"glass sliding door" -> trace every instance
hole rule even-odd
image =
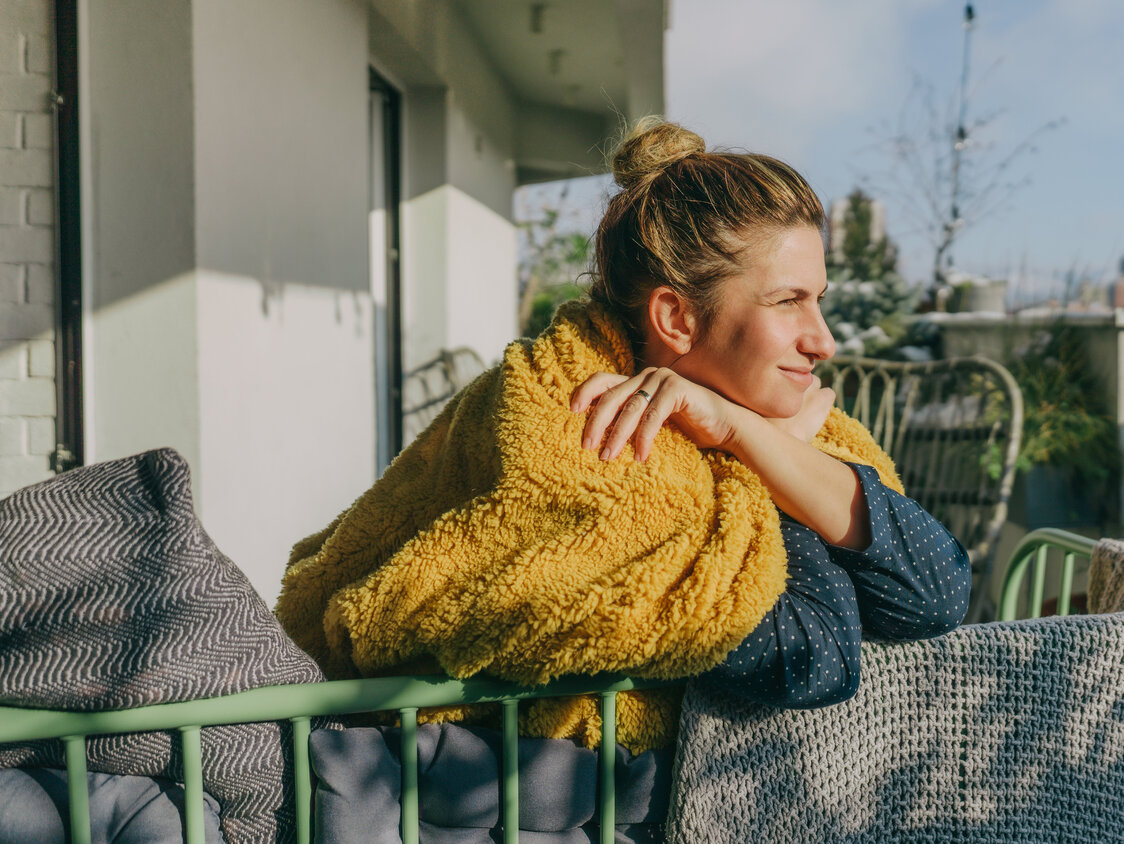
[[[369,105],[370,181],[369,239],[370,249],[370,287],[374,308],[376,431],[376,472],[379,476],[402,447],[402,376],[399,218],[401,151],[401,94],[371,68]]]

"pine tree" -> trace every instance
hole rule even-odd
[[[840,352],[873,356],[885,355],[894,348],[905,332],[905,317],[915,309],[916,295],[897,271],[897,249],[889,238],[874,232],[874,201],[857,187],[849,196],[840,232],[832,232],[833,236],[841,235],[840,250],[830,249],[827,256],[829,292],[824,304],[824,316],[840,347]]]

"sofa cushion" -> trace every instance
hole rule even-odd
[[[399,844],[401,776],[399,734],[396,729],[359,727],[342,731],[320,730],[311,734],[310,755],[317,780],[315,807],[317,842],[363,841]],[[426,842],[493,842],[501,821],[500,780],[502,742],[500,733],[488,728],[447,724],[423,724],[418,730],[419,820]],[[522,738],[519,742],[520,841],[559,844],[597,840],[596,825],[598,766],[596,753],[566,740]],[[659,840],[669,801],[672,755],[670,750],[648,751],[636,756],[617,746],[617,839],[628,841]]]
[[[175,450],[162,449],[75,470],[18,491],[0,502],[0,702],[21,706],[84,710],[120,709],[229,694],[260,686],[323,680],[316,664],[289,639],[241,571],[211,541],[193,512],[188,465]],[[220,802],[224,834],[231,841],[272,841],[292,837],[291,776],[286,727],[272,723],[209,728],[202,732],[204,788]],[[96,737],[88,743],[88,763],[91,771],[179,778],[179,750],[168,732]],[[62,766],[61,748],[55,741],[0,746],[0,767]]]
[[[184,834],[182,817],[184,796],[182,786],[166,780],[91,772],[87,774],[92,841],[107,844],[142,844],[181,840]],[[54,769],[0,770],[0,844],[65,844],[69,841],[68,796],[66,772]],[[208,795],[204,795],[204,839],[207,844],[221,844],[217,803]]]

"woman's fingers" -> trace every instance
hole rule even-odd
[[[608,433],[600,453],[601,460],[609,460],[618,456],[623,450],[626,443],[633,439],[634,451],[638,459],[641,459],[640,428],[642,421],[647,421],[650,428],[653,420],[652,406],[662,395],[662,380],[655,371],[646,371],[637,376],[640,382],[634,385],[629,381],[619,387],[621,395],[618,410],[609,423]],[[655,424],[656,432],[662,424],[663,419],[656,419]],[[647,445],[650,450],[650,439]]]
[[[599,449],[602,459],[610,459],[618,454],[628,436],[621,440],[620,435],[629,418],[637,416],[643,411],[644,399],[634,394],[644,382],[646,373],[641,373],[604,390],[588,416],[583,437],[583,449]]]
[[[630,378],[604,373],[591,377],[574,392],[571,407],[576,413],[591,408],[584,427],[582,445],[586,449],[598,449],[601,459],[610,460],[618,456],[631,440],[636,460],[643,462],[650,455],[655,438],[665,423],[672,417],[682,432],[702,448],[719,447],[730,438],[732,420],[727,400],[666,368],[649,368]]]
[[[628,376],[606,372],[601,372],[593,375],[575,389],[571,398],[571,410],[576,413],[583,412],[596,402],[605,391],[612,387],[629,380]]]
[[[656,435],[672,414],[676,401],[668,384],[668,388],[657,389],[638,421],[635,430],[633,445],[635,457],[640,462],[644,462],[650,455]]]
[[[591,408],[583,433],[582,448],[598,449],[602,459],[608,460],[618,456],[637,429],[660,389],[661,380],[656,369],[646,369],[632,378],[610,373],[598,373],[588,379],[574,391],[570,408],[576,413]],[[649,450],[651,442],[667,414],[662,418],[655,419],[647,444]]]

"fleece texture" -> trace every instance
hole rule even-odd
[[[759,477],[727,453],[700,449],[671,424],[660,430],[648,460],[637,463],[630,449],[608,463],[580,447],[586,415],[570,411],[571,392],[597,371],[634,372],[630,347],[621,325],[596,304],[579,301],[563,306],[549,329],[533,342],[512,343],[500,364],[466,387],[387,470],[383,478],[324,530],[294,546],[276,612],[287,632],[334,678],[439,670],[460,678],[482,673],[533,686],[563,675],[620,672],[636,677],[683,678],[713,667],[755,627],[785,588],[786,562],[777,510]],[[678,719],[678,689],[622,694],[618,704],[618,741],[636,751],[670,742]],[[538,701],[520,715],[524,735],[575,738],[590,746],[600,739],[600,721],[591,698]],[[814,443],[832,456],[873,465],[888,486],[901,490],[892,462],[859,423],[834,410]]]

